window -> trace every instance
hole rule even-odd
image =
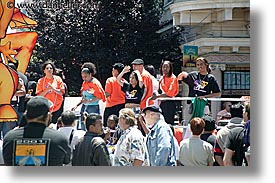
[[[225,90],[250,90],[250,72],[248,71],[225,71],[223,74],[224,79],[223,88]]]

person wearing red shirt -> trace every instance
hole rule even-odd
[[[50,101],[52,105],[50,109],[50,111],[52,114],[52,118],[51,122],[55,124],[57,123],[57,120],[63,111],[62,104],[64,99],[63,96],[65,92],[65,87],[62,78],[54,74],[56,69],[54,63],[51,61],[46,61],[42,66],[42,71],[44,72],[45,76],[39,79],[37,83],[36,91],[36,95],[38,96],[42,96],[46,98]]]
[[[112,72],[112,77],[110,77],[106,80],[105,89],[105,93],[107,98],[106,103],[106,108],[105,106],[103,121],[104,119],[104,125],[106,128],[107,124],[107,120],[109,116],[114,114],[117,116],[119,116],[119,112],[125,105],[125,94],[121,89],[121,87],[117,81],[117,77],[124,67],[124,64],[120,63],[116,63],[113,65]]]
[[[159,81],[160,86],[159,93],[154,93],[151,99],[155,100],[156,99],[162,97],[168,98],[172,98],[176,96],[178,94],[179,88],[178,81],[177,77],[173,74],[173,67],[171,62],[166,60],[161,63],[160,72],[162,76]],[[174,118],[176,110],[176,102],[173,100],[163,100],[160,102],[160,106],[162,110],[166,123],[173,125],[174,125]]]
[[[105,92],[101,84],[98,79],[97,80],[94,76],[96,73],[96,68],[94,64],[90,62],[87,62],[82,65],[81,70],[81,74],[83,81],[82,86],[80,90],[82,97],[81,101],[73,108],[72,107],[73,112],[80,104],[83,104],[80,113],[82,114],[85,112],[89,114],[91,113],[95,113],[100,114],[99,104],[99,100],[102,100],[104,103],[106,100]]]
[[[144,61],[141,59],[135,59],[131,64],[134,71],[137,70],[138,70],[141,75],[143,83],[145,87],[145,95],[142,99],[140,103],[140,110],[141,110],[147,106],[152,105],[154,102],[151,100],[150,99],[147,105],[147,99],[148,99],[152,96],[153,92],[153,83],[152,76],[149,72],[144,69]]]

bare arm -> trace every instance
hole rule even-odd
[[[122,86],[123,86],[122,78],[124,74],[130,72],[131,67],[129,66],[125,66],[124,68],[117,77],[117,81],[121,87]]]
[[[223,161],[223,160],[222,156],[215,155],[214,157],[216,161],[219,165],[220,166],[224,166]]]
[[[182,80],[183,78],[187,78],[188,74],[187,72],[183,71],[177,76],[178,80]]]
[[[196,97],[200,99],[207,98],[211,98],[220,97],[221,96],[221,92],[217,92],[219,93],[212,93],[207,95],[201,96]]]
[[[227,148],[226,147],[223,160],[224,166],[233,166],[232,157],[234,152],[231,150]]]

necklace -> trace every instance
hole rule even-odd
[[[200,72],[198,75],[199,76],[199,80],[200,82],[204,81],[205,77],[206,79],[207,74],[205,75],[203,79],[202,80],[200,76],[201,76]]]

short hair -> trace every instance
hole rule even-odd
[[[115,121],[116,125],[117,124],[119,119],[117,115],[113,114],[109,116],[107,120],[114,121]]]
[[[49,60],[48,60],[42,64],[42,68],[41,66],[42,71],[44,71],[47,65],[50,64],[51,65],[53,69],[53,73],[57,72],[56,71],[56,68],[53,61]]]
[[[244,109],[243,105],[240,104],[242,103],[238,103],[233,105],[230,107],[231,118],[236,117],[243,118],[243,109]]]
[[[232,103],[228,101],[226,102],[224,102],[223,105],[223,109],[226,109],[226,106],[229,104],[233,105],[232,104]],[[230,107],[230,106],[229,105],[229,107]]]
[[[130,126],[133,126],[137,124],[137,123],[134,111],[132,110],[134,109],[128,108],[124,108],[120,110],[119,113],[119,117],[121,117],[125,119],[126,120],[126,124]]]
[[[91,74],[93,76],[97,73],[95,64],[91,62],[85,62],[81,67],[81,72],[86,72],[84,73]]]
[[[74,122],[76,118],[76,114],[74,112],[67,110],[68,111],[64,111],[61,115],[61,120],[64,125],[70,125]]]
[[[155,68],[153,65],[146,65],[144,66],[145,70],[147,70],[152,76],[156,77],[156,73]]]
[[[193,118],[190,122],[190,127],[193,134],[194,135],[199,135],[203,132],[205,125],[205,123],[203,119],[198,117]]]
[[[124,64],[120,63],[116,63],[113,65],[113,69],[117,70],[119,73],[123,70],[124,66]]]
[[[94,126],[97,121],[98,120],[102,120],[102,116],[99,114],[95,113],[92,113],[88,114],[88,115],[85,121],[86,130],[88,131],[90,126],[91,125],[93,125]]]

